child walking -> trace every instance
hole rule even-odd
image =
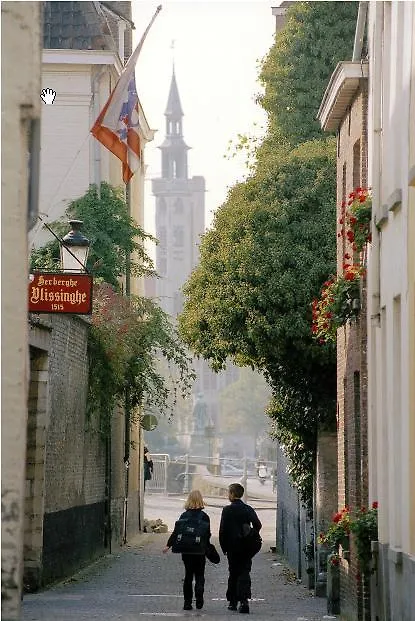
[[[190,492],[184,507],[185,511],[179,517],[163,551],[166,554],[171,547],[175,552],[175,546],[180,538],[181,525],[186,524],[193,524],[202,534],[202,546],[200,551],[195,548],[195,552],[181,554],[185,569],[185,576],[183,584],[184,605],[183,610],[192,610],[193,590],[193,577],[195,581],[194,590],[195,601],[197,609],[202,609],[204,604],[205,565],[206,561],[205,551],[211,535],[210,528],[210,518],[203,510],[205,505],[201,494],[199,490],[194,490]],[[186,544],[190,546],[191,542]]]

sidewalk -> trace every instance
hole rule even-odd
[[[101,559],[66,582],[55,586],[41,593],[26,595],[23,602],[24,621],[112,621],[116,620],[133,621],[151,619],[155,617],[204,617],[210,621],[226,621],[239,617],[239,613],[227,611],[225,597],[227,577],[227,560],[221,555],[221,563],[215,566],[207,562],[206,571],[205,605],[202,611],[183,611],[182,585],[183,567],[180,555],[169,554],[163,555],[161,551],[167,539],[165,534],[140,534],[119,553]],[[272,531],[272,524],[265,525],[263,549],[253,560],[252,581],[253,599],[250,606],[252,616],[261,621],[271,618],[275,621],[321,621],[334,617],[327,617],[325,599],[314,598],[308,589],[296,582],[292,574],[270,550],[273,540],[264,538]],[[147,517],[159,516],[170,525],[180,510],[183,499],[146,498]],[[212,532],[216,533],[221,507],[206,507],[212,521]],[[260,515],[260,520],[268,521],[266,508]],[[219,548],[217,539],[213,538],[215,545]]]

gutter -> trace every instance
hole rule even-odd
[[[364,35],[368,8],[368,2],[359,2],[358,14],[356,27],[352,61],[357,62],[361,61],[361,56],[362,52]]]

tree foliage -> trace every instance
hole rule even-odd
[[[145,233],[129,215],[122,188],[116,188],[106,183],[102,183],[99,197],[96,186],[91,186],[84,196],[71,202],[66,211],[67,219],[78,219],[83,221],[82,233],[90,240],[91,244],[87,267],[95,275],[119,290],[119,279],[125,275],[128,261],[131,276],[154,275],[153,264],[151,259],[147,254],[144,248],[144,241],[148,239],[153,240],[152,236]],[[31,269],[56,269],[59,265],[59,242],[55,239],[31,253]],[[52,230],[62,238],[68,231],[68,226],[66,222],[54,222],[51,226]]]
[[[184,289],[187,300],[179,320],[182,333],[194,351],[210,361],[214,369],[222,369],[228,356],[233,357],[238,364],[255,366],[273,378],[279,374],[281,365],[309,370],[333,364],[332,350],[314,344],[310,330],[312,296],[319,292],[322,279],[334,269],[335,243],[331,233],[336,225],[332,199],[335,182],[335,167],[332,141],[323,142],[307,143],[287,155],[273,173],[250,180],[233,188],[226,203],[216,212],[213,227],[203,238],[200,248],[201,263],[194,271]]]
[[[183,337],[197,355],[202,355],[217,371],[225,366],[227,357],[263,372],[274,392],[268,413],[273,422],[274,434],[283,445],[291,460],[294,479],[304,500],[310,502],[312,495],[312,478],[318,426],[333,426],[335,419],[336,375],[334,346],[316,344],[311,335],[312,300],[319,293],[321,285],[335,270],[336,155],[334,138],[324,136],[315,117],[330,76],[338,62],[351,57],[357,12],[357,3],[340,2],[332,3],[298,2],[289,8],[287,22],[263,63],[260,78],[265,88],[265,93],[257,98],[268,114],[268,130],[262,145],[254,145],[256,163],[246,181],[231,188],[225,203],[216,213],[212,229],[202,239],[199,264],[185,286],[186,302],[178,323]]]
[[[162,309],[150,299],[136,296],[125,297],[114,291],[110,285],[102,283],[94,286],[94,299],[91,332],[89,342],[90,369],[89,380],[89,412],[99,416],[104,429],[107,429],[115,404],[124,402],[129,412],[138,412],[142,407],[147,412],[162,414],[175,405],[178,396],[188,397],[194,377],[187,352],[175,329]],[[172,381],[168,382],[166,373],[161,372],[159,362],[160,357],[166,361],[171,370],[170,377]]]
[[[322,136],[322,131],[316,117],[324,93],[331,75],[338,62],[351,59],[358,7],[358,2],[295,2],[287,9],[287,19],[263,63],[260,78],[266,92],[257,98],[268,114],[269,124],[268,140],[274,147],[276,139],[291,148],[299,144]]]

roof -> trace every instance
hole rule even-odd
[[[323,130],[328,131],[333,131],[337,129],[345,117],[347,109],[352,102],[360,85],[361,79],[367,79],[368,75],[368,62],[362,61],[355,62],[349,61],[338,63],[331,77],[323,97],[319,110],[317,114],[317,118],[320,122]]]
[[[52,0],[43,3],[43,49],[103,50],[108,50],[118,52],[118,21],[121,19],[133,25],[131,21],[131,2],[104,3],[88,1],[66,1]],[[128,58],[131,54],[131,32],[128,28],[125,37],[125,57]],[[112,5],[118,6],[116,11]]]
[[[176,119],[184,116],[180,100],[176,79],[175,75],[174,66],[173,71],[172,77],[168,99],[167,106],[165,112],[165,116],[171,116]]]
[[[177,148],[184,149],[182,148],[189,150],[192,148],[188,146],[187,146],[182,137],[167,136],[164,140],[163,143],[157,148],[164,149],[169,149],[173,148],[179,149]]]

